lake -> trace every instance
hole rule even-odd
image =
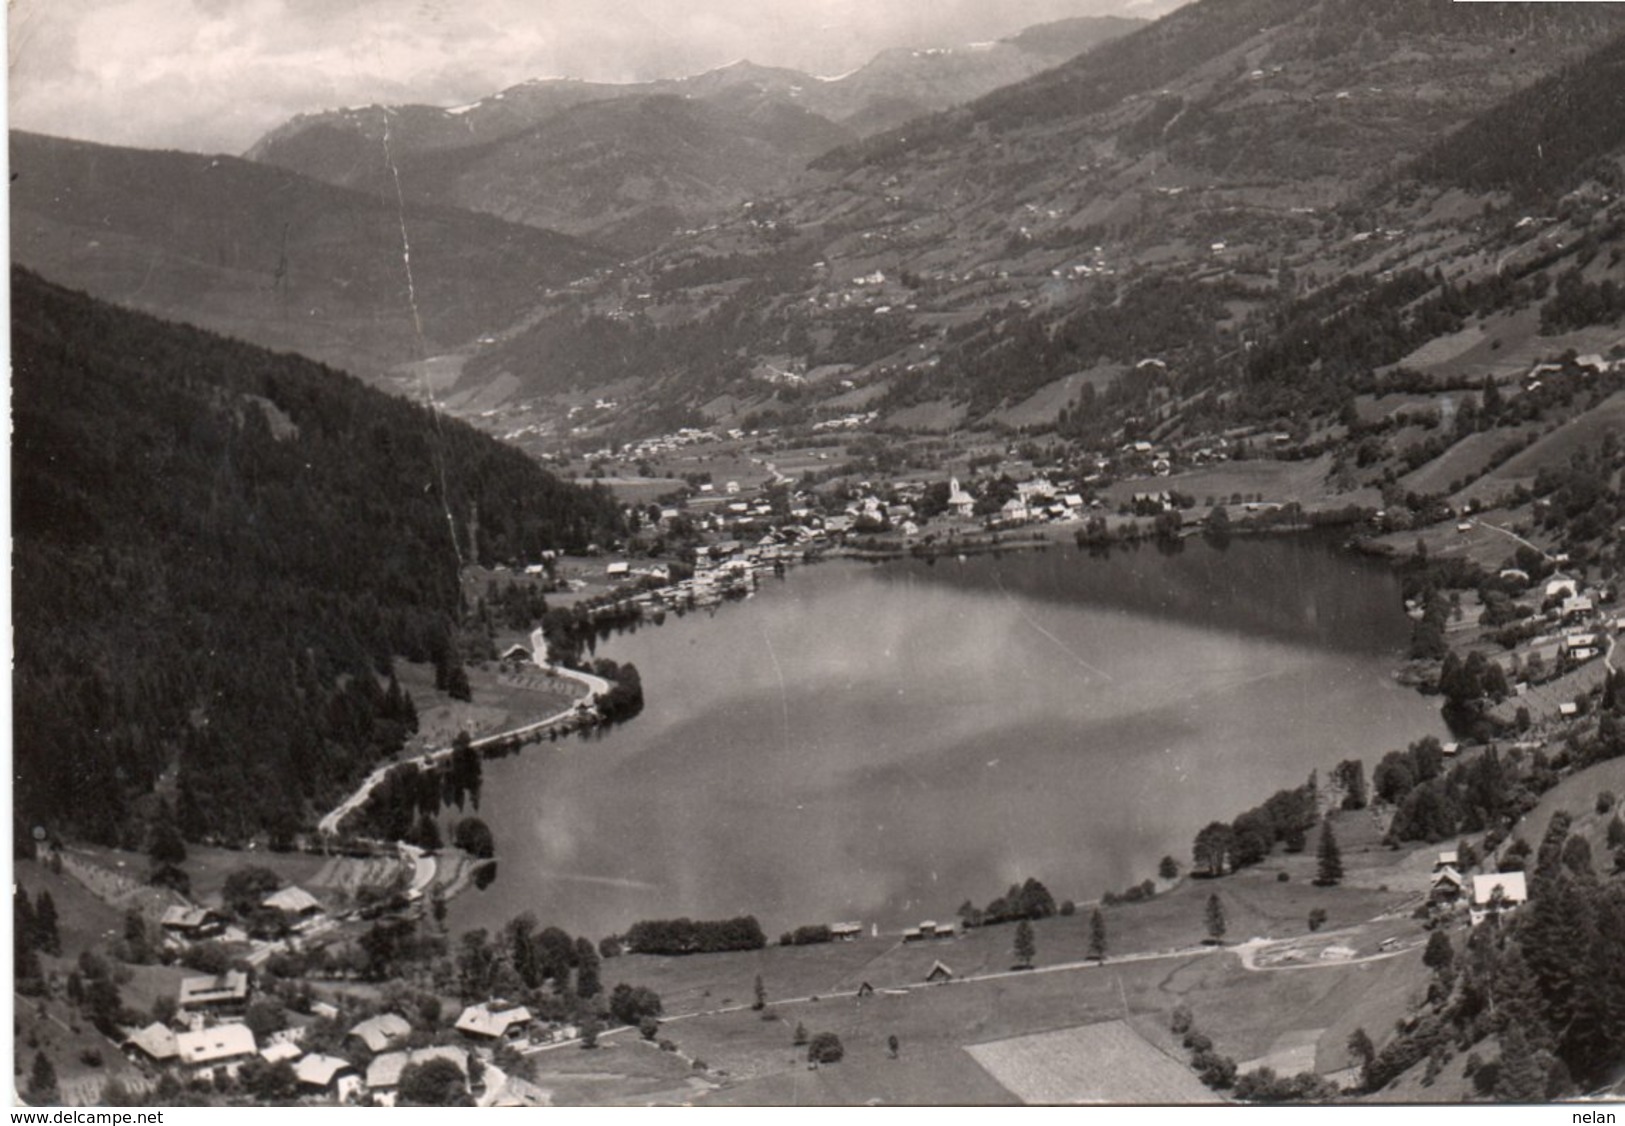
[[[966,898],[982,904],[1033,875],[1058,898],[1090,899],[1150,877],[1164,853],[1188,866],[1193,833],[1210,820],[1227,819],[1347,757],[1364,757],[1368,774],[1383,751],[1444,730],[1436,704],[1391,680],[1409,633],[1396,577],[1384,564],[1339,551],[1320,537],[1238,538],[1222,549],[1194,539],[1170,555],[1148,546],[1097,557],[1069,546],[956,559],[821,563],[763,583],[756,597],[610,638],[597,652],[638,666],[646,694],[643,714],[594,738],[542,744],[486,765],[481,814],[494,828],[501,865],[491,887],[459,896],[450,909],[453,928],[497,927],[521,911],[593,939],[645,918],[757,916],[771,937],[795,925],[851,919],[891,929],[929,917],[950,918]]]

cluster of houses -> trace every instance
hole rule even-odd
[[[1558,572],[1549,577],[1538,591],[1542,596],[1544,630],[1514,651],[1491,656],[1513,680],[1514,695],[1522,695],[1528,686],[1516,678],[1535,669],[1554,675],[1602,656],[1609,647],[1608,630],[1625,628],[1625,615],[1609,621],[1598,604],[1605,599],[1601,593],[1587,588],[1583,581]],[[1529,575],[1515,567],[1499,571],[1499,578],[1528,584]],[[1572,702],[1561,705],[1561,715],[1577,714],[1578,706]]]
[[[177,904],[167,908],[160,920],[166,947],[179,953],[195,942],[217,939],[229,942],[248,942],[251,936],[232,923],[228,916],[212,908],[188,904]],[[325,928],[330,922],[321,901],[304,889],[291,885],[266,895],[260,902],[261,908],[279,913],[289,932],[296,936]]]
[[[1430,901],[1443,910],[1455,910],[1465,906],[1471,925],[1477,926],[1486,919],[1515,909],[1529,899],[1525,872],[1517,871],[1474,874],[1469,878],[1461,875],[1457,849],[1438,853],[1431,880]]]
[[[494,1063],[494,1047],[504,1043],[536,1044],[572,1040],[579,1034],[574,1027],[537,1021],[527,1008],[496,999],[465,1008],[454,1025],[457,1042],[423,1046],[410,1044],[415,1031],[399,1013],[376,1014],[349,1027],[341,1047],[325,1051],[305,1049],[311,1025],[295,1025],[259,1038],[243,1019],[253,990],[249,973],[234,970],[222,975],[187,978],[181,985],[177,1029],[161,1021],[128,1032],[121,1047],[131,1060],[149,1072],[170,1072],[183,1081],[217,1082],[221,1075],[233,1078],[253,1059],[291,1065],[299,1097],[342,1104],[367,1103],[394,1106],[404,1072],[411,1065],[442,1059],[455,1067],[478,1106],[545,1106],[548,1094],[519,1076],[508,1076]],[[312,1018],[337,1021],[342,1014],[334,1005],[319,1001],[311,1005]],[[482,1066],[471,1070],[471,1057]]]

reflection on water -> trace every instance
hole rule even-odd
[[[1302,539],[1237,540],[1222,552],[1197,541],[1178,554],[1119,552],[1100,560],[1068,548],[958,560],[823,564],[766,584],[756,599],[610,640],[600,651],[639,666],[648,702],[640,717],[594,741],[547,744],[487,765],[481,814],[492,824],[504,864],[501,882],[453,903],[454,926],[496,926],[523,909],[575,933],[610,934],[641,918],[756,914],[771,935],[803,923],[850,918],[889,924],[951,914],[967,897],[982,903],[1031,874],[1062,898],[1086,899],[1150,876],[1163,853],[1186,861],[1193,832],[1351,755],[1370,759],[1425,733],[1443,733],[1433,704],[1391,682],[1390,666],[1407,633],[1394,580],[1385,569]]]

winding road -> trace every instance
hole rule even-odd
[[[470,745],[476,749],[516,737],[521,738],[567,721],[595,705],[598,700],[610,691],[611,686],[607,680],[593,674],[554,665],[549,671],[561,677],[576,681],[585,687],[586,695],[567,708],[542,719],[519,727],[471,740]],[[382,764],[369,774],[356,791],[319,820],[318,831],[325,835],[336,835],[343,820],[363,805],[385,776],[401,765],[417,765],[420,769],[448,759],[455,748],[447,746],[400,761]],[[538,660],[539,667],[549,669],[545,662]]]

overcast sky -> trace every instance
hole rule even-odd
[[[12,126],[56,135],[143,147],[241,153],[262,134],[295,114],[342,106],[408,101],[449,106],[470,101],[532,77],[574,77],[604,81],[630,81],[692,74],[742,58],[827,75],[845,73],[888,46],[950,46],[1007,35],[1033,23],[1082,14],[1157,15],[1179,5],[1178,0],[437,0],[10,0],[10,114]]]

